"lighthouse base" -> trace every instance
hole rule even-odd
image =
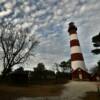
[[[76,68],[78,69],[72,71],[72,80],[83,80],[81,81],[85,80],[89,80],[90,74],[84,70],[80,68]]]

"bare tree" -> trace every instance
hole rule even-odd
[[[54,63],[53,69],[55,70],[53,71],[59,72],[59,64],[58,63]]]
[[[24,63],[27,59],[28,58],[32,55],[33,57],[33,50],[38,43],[39,42],[35,39],[34,35],[29,36],[29,35],[26,30],[24,30],[21,28],[18,29],[16,26],[10,23],[4,23],[0,25],[0,51],[2,52],[1,54],[1,58],[3,59],[1,59],[3,62],[3,69],[2,73],[4,77],[5,76],[10,72],[11,72],[12,67],[15,65],[19,64]]]

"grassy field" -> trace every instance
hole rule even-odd
[[[87,92],[85,97],[82,98],[82,100],[100,100],[100,94],[99,96],[97,92]]]
[[[57,84],[59,85],[35,85],[31,86],[33,85],[29,86],[25,86],[21,87],[17,86],[1,85],[0,86],[0,100],[14,100],[14,98],[21,97],[29,97],[44,96],[56,96],[60,95],[64,88],[64,87],[65,86],[61,85]]]

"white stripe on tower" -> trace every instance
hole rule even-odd
[[[73,70],[78,69],[76,68],[81,68],[81,69],[85,70],[85,65],[82,53],[80,48],[80,44],[77,36],[77,28],[72,21],[69,25],[69,27],[68,31],[70,35],[70,40],[71,54],[71,65]]]
[[[70,39],[71,40],[78,39],[77,34],[71,34]]]
[[[85,70],[84,66],[85,68],[85,63],[82,62],[84,61],[72,61],[71,65],[72,63],[72,67],[74,64],[73,70],[74,70],[78,68],[83,68],[81,69]]]
[[[80,50],[79,46],[75,46],[71,47],[71,54],[76,53],[81,53],[81,48]]]

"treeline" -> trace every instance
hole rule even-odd
[[[47,70],[44,64],[42,63],[40,63],[36,66],[38,67],[33,68],[33,71],[24,70],[24,69],[23,67],[19,67],[19,68],[9,73],[6,77],[2,79],[2,74],[1,77],[1,81],[15,84],[54,84],[61,83],[65,83],[69,80],[71,79],[71,72],[67,71],[67,69],[68,71],[70,67],[68,65],[70,60],[67,62],[63,61],[63,62],[60,63],[62,64],[56,65],[54,66],[57,68],[56,72],[51,70]],[[62,70],[60,71],[59,69],[61,68]]]

